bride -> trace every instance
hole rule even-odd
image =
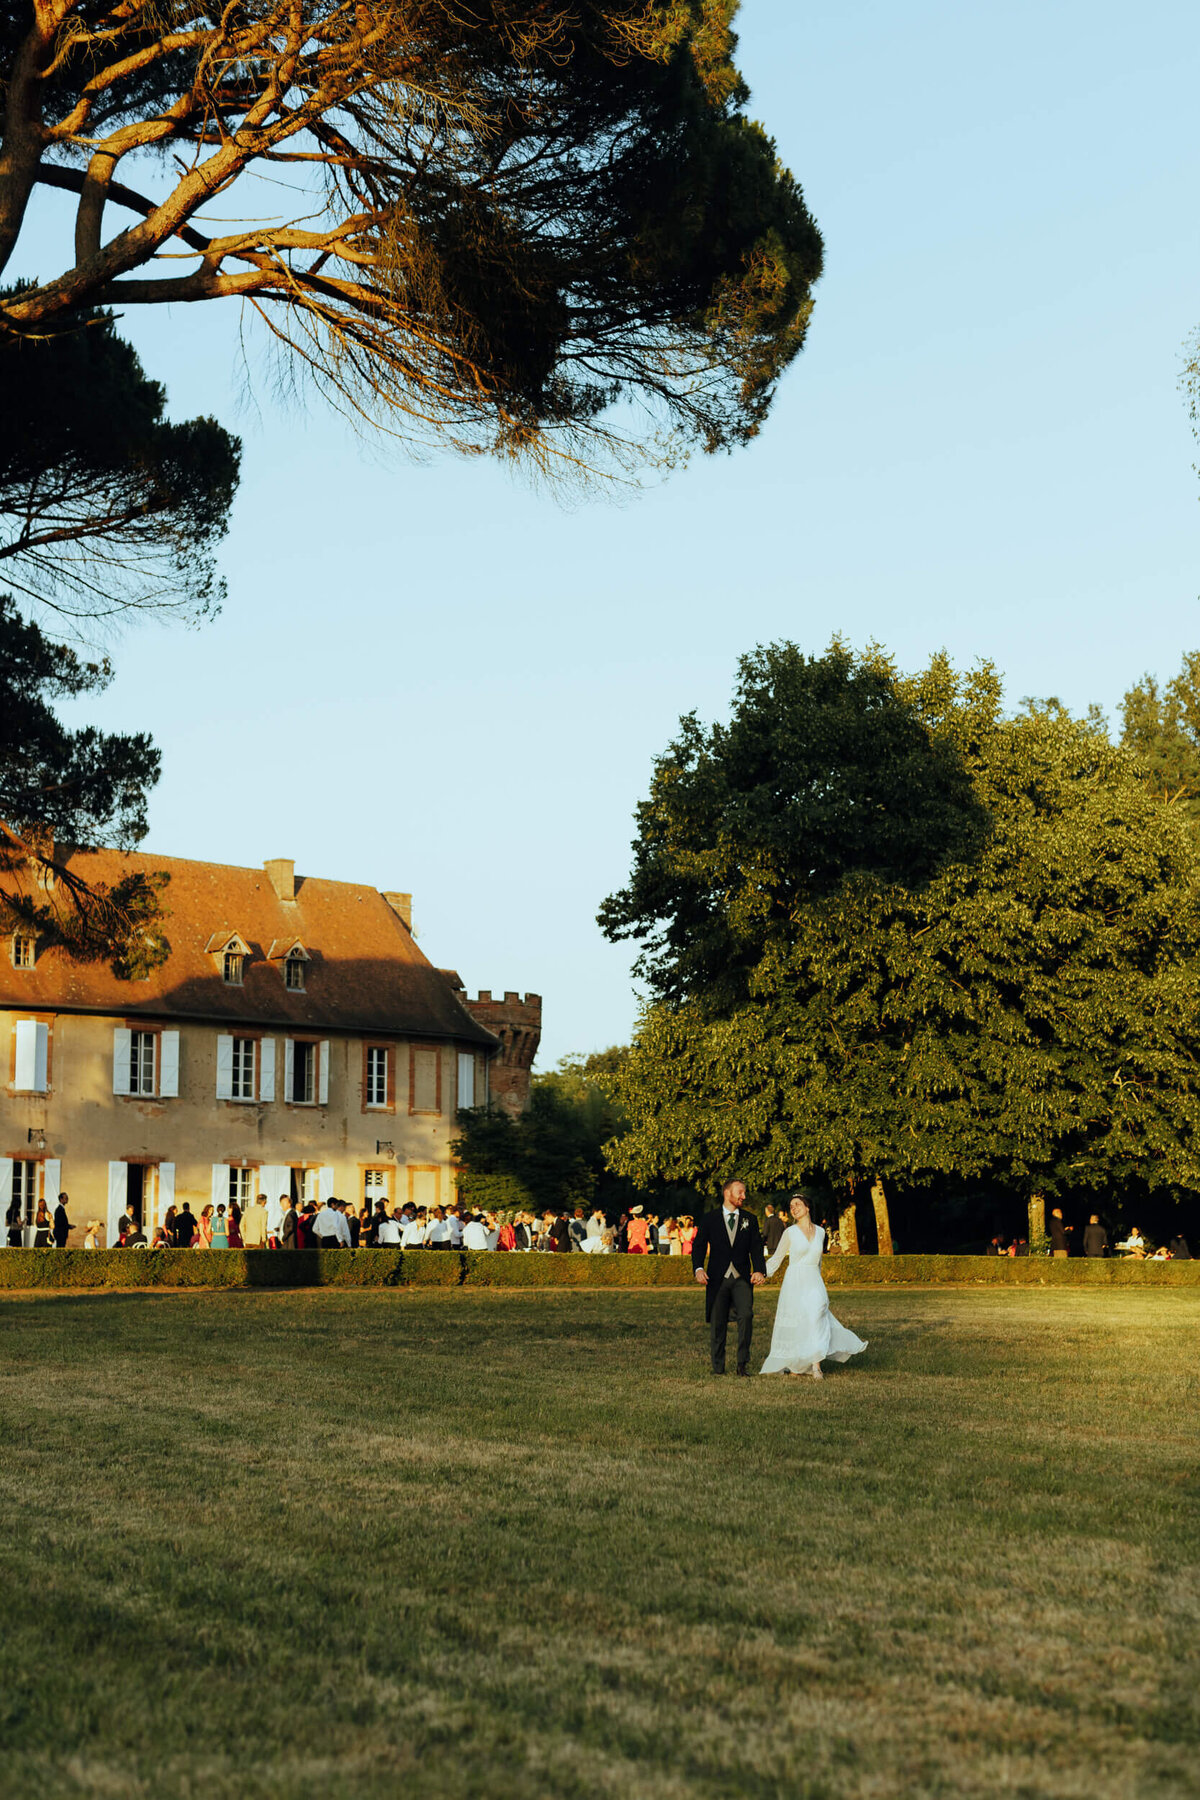
[[[812,1220],[807,1202],[798,1195],[791,1200],[790,1209],[793,1222],[784,1233],[777,1248],[765,1266],[768,1278],[773,1275],[785,1259],[789,1261],[779,1297],[770,1350],[760,1374],[783,1372],[796,1376],[810,1369],[814,1379],[824,1379],[820,1364],[823,1358],[843,1362],[866,1349],[867,1344],[838,1322],[829,1310],[827,1294],[819,1266],[826,1232]]]

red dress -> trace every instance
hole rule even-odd
[[[511,1224],[505,1224],[500,1227],[497,1234],[496,1250],[513,1252],[516,1248],[515,1230]]]
[[[643,1218],[630,1217],[627,1228],[627,1238],[628,1252],[632,1254],[647,1254],[648,1221]]]

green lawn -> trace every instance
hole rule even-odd
[[[1200,1794],[1200,1418],[1196,1405],[1200,1292],[841,1291],[834,1305],[872,1348],[823,1383],[707,1377],[701,1298],[692,1292],[317,1292],[63,1296],[0,1301],[0,1492],[3,1496],[0,1792],[7,1796],[267,1797],[618,1797],[622,1800],[890,1800],[896,1795],[1126,1798]],[[773,1296],[760,1305],[756,1361],[765,1353]]]

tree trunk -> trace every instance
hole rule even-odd
[[[1046,1242],[1045,1201],[1043,1194],[1030,1195],[1028,1203],[1028,1240],[1030,1252],[1035,1253],[1043,1248]]]
[[[856,1218],[856,1205],[853,1199],[842,1211],[839,1218],[839,1235],[843,1254],[859,1255],[859,1248]]]
[[[872,1180],[871,1195],[874,1208],[877,1232],[878,1252],[879,1256],[890,1256],[894,1254],[886,1195],[881,1178],[877,1173]]]

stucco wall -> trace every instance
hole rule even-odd
[[[413,1114],[410,1110],[410,1057],[414,1047],[407,1039],[306,1033],[329,1044],[328,1104],[294,1105],[283,1099],[284,1033],[263,1033],[276,1043],[276,1100],[266,1102],[217,1099],[217,1036],[231,1027],[164,1019],[163,1027],[180,1031],[178,1098],[124,1097],[113,1093],[114,1029],[147,1023],[119,1017],[0,1011],[0,1071],[7,1078],[0,1101],[0,1157],[59,1162],[59,1185],[69,1193],[72,1224],[107,1218],[110,1162],[173,1163],[176,1204],[187,1200],[195,1212],[213,1198],[213,1164],[238,1162],[254,1165],[305,1165],[332,1168],[332,1192],[358,1206],[363,1200],[365,1167],[385,1168],[392,1200],[403,1204],[415,1187],[421,1200],[448,1203],[454,1191],[449,1144],[457,1101],[458,1051],[472,1046],[421,1044],[435,1051],[440,1075],[440,1110]],[[48,1093],[15,1092],[15,1022],[33,1017],[48,1025]],[[364,1109],[364,1043],[387,1044],[393,1058],[390,1109]],[[394,1154],[376,1152],[379,1140],[391,1143]],[[7,1211],[10,1194],[0,1195],[0,1210]],[[476,1052],[480,1084],[485,1057]],[[151,1204],[149,1224],[161,1209]]]

